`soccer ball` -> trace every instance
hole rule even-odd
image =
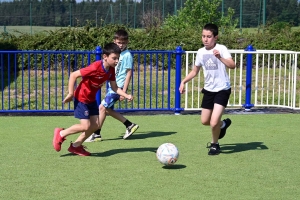
[[[172,165],[177,161],[179,156],[179,152],[177,148],[174,144],[170,143],[165,143],[161,145],[160,145],[156,152],[156,156],[160,163],[162,163],[164,165]]]

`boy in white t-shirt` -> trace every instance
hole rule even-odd
[[[202,89],[203,97],[201,107],[202,107],[201,118],[202,125],[210,125],[212,133],[212,140],[209,147],[208,155],[218,155],[220,152],[220,148],[218,140],[224,137],[226,133],[226,129],[231,125],[231,120],[228,118],[221,121],[221,118],[228,102],[231,92],[230,80],[226,71],[226,67],[233,69],[235,68],[235,64],[226,46],[216,43],[218,36],[218,26],[214,24],[206,24],[202,31],[202,40],[204,47],[199,49],[196,56],[195,65],[191,72],[182,80],[179,89],[180,93],[186,92],[185,91],[184,85],[195,77],[199,72],[202,66],[204,77],[204,88]]]
[[[124,133],[123,139],[127,138],[135,132],[139,127],[137,124],[133,123],[127,119],[119,113],[114,110],[114,104],[119,101],[125,100],[125,97],[121,96],[112,90],[110,84],[106,95],[99,106],[100,124],[100,128],[88,138],[85,142],[89,142],[100,141],[102,140],[101,133],[100,135],[101,128],[105,120],[107,114],[118,120],[124,124],[126,128],[125,135]],[[123,91],[127,91],[131,78],[132,74],[133,58],[130,52],[127,47],[129,41],[128,37],[129,38],[128,34],[126,30],[120,29],[115,32],[114,39],[114,43],[118,45],[121,50],[119,61],[115,68],[116,80],[117,86],[123,90]]]

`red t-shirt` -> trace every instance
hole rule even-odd
[[[115,69],[111,66],[108,71],[106,71],[101,60],[95,62],[84,68],[80,69],[80,72],[82,76],[82,79],[75,91],[74,93],[74,97],[78,100],[83,103],[91,103],[95,101],[96,101],[96,94],[97,92],[106,81],[115,81]]]

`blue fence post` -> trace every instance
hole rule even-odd
[[[102,50],[100,46],[97,46],[95,52],[96,57],[96,61],[102,60],[101,59]],[[98,91],[96,95],[96,99],[98,106],[100,105],[101,101],[101,89],[99,90]]]
[[[247,54],[246,61],[246,93],[245,104],[243,106],[245,109],[245,111],[251,111],[251,108],[254,107],[254,104],[251,104],[251,95],[252,89],[251,91],[252,77],[252,63],[253,54]],[[252,45],[248,45],[245,50],[246,51],[256,51],[253,47]]]
[[[184,109],[181,108],[181,95],[179,91],[179,89],[181,81],[181,69],[182,59],[182,55],[184,52],[181,47],[182,46],[177,46],[175,51],[176,55],[176,70],[175,91],[175,115],[180,115],[180,111]]]

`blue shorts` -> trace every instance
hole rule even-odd
[[[90,116],[99,115],[99,113],[98,106],[96,101],[92,103],[86,104],[79,101],[75,98],[74,101],[74,114],[75,118],[82,119],[90,119]]]
[[[109,108],[114,109],[114,104],[120,99],[120,95],[116,93],[109,87],[107,93],[105,97],[102,101],[101,103],[105,108]]]

